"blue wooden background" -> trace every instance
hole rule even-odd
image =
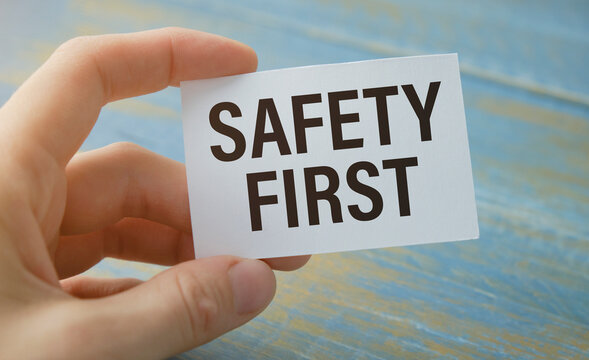
[[[401,358],[462,358],[573,359],[589,358],[589,35],[589,3],[581,0],[417,1],[402,0],[324,1],[221,0],[213,1],[16,1],[0,3],[0,99],[3,103],[23,80],[64,40],[78,35],[136,31],[170,25],[183,26],[221,34],[248,43],[258,52],[261,70],[295,66],[419,54],[459,52],[481,233],[481,240],[315,256],[303,270],[278,275],[279,285],[276,301],[255,321],[179,358],[329,358],[378,359]],[[83,149],[92,149],[120,140],[132,141],[177,160],[183,160],[179,89],[169,89],[159,93],[107,105]],[[145,279],[160,271],[161,267],[106,259],[89,272],[99,276],[134,276]]]

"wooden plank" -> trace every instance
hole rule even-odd
[[[283,1],[257,0],[245,2],[227,0],[211,2],[93,1],[42,3],[30,14],[31,4],[6,4],[11,17],[0,20],[1,42],[8,55],[0,58],[0,99],[6,100],[13,90],[63,39],[82,34],[131,31],[169,25],[187,26],[226,35],[252,45],[259,54],[261,69],[428,53],[459,52],[481,231],[481,240],[316,256],[307,267],[293,274],[279,274],[279,291],[273,305],[253,322],[179,358],[389,358],[589,358],[589,158],[589,73],[584,66],[589,54],[589,5],[582,1],[498,1],[486,4],[458,0],[436,3],[421,1]],[[90,149],[121,140],[133,141],[172,158],[183,160],[179,95],[176,88],[107,106],[84,148]],[[162,267],[106,260],[90,272],[95,275],[149,277]],[[22,19],[32,19],[23,26]]]

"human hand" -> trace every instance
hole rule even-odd
[[[0,350],[5,358],[161,358],[198,346],[252,319],[268,305],[275,293],[275,278],[271,269],[292,270],[304,265],[309,257],[296,257],[258,261],[226,256],[194,260],[184,165],[131,144],[117,144],[75,155],[98,117],[101,107],[110,101],[157,91],[183,80],[213,77],[255,71],[257,64],[256,54],[249,47],[218,36],[182,29],[163,29],[132,34],[76,38],[62,45],[37,72],[32,75],[0,110],[0,298]],[[144,282],[134,279],[98,279],[76,276],[106,256],[169,265],[181,263]]]

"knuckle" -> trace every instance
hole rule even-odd
[[[182,305],[184,318],[189,321],[190,337],[198,343],[202,343],[212,335],[217,332],[216,329],[219,324],[219,318],[222,314],[221,310],[226,303],[225,295],[218,284],[219,283],[203,273],[197,275],[185,270],[181,270],[176,273],[175,278],[178,292]]]
[[[109,74],[105,72],[100,62],[100,57],[103,47],[103,37],[99,36],[81,36],[69,40],[59,46],[51,56],[49,61],[60,65],[64,69],[68,69],[65,81],[82,89],[88,86],[88,81],[89,77],[94,77],[98,79],[102,85],[103,93],[103,104],[110,96],[112,79],[110,78]]]
[[[152,211],[149,199],[149,193],[145,190],[143,186],[138,185],[137,181],[133,175],[127,175],[125,184],[122,188],[123,206],[122,211],[122,215],[140,218],[147,218]],[[132,169],[139,164],[143,163],[146,158],[149,154],[148,150],[132,142],[118,142],[108,145],[105,149],[113,160],[117,163],[117,167],[124,168],[129,174],[133,173]]]
[[[162,29],[163,31],[168,33],[169,34],[175,34],[183,31],[185,30],[180,27],[176,26],[169,26]]]
[[[191,37],[191,33],[200,33],[199,31],[195,30],[189,30],[189,31],[185,28],[180,27],[176,26],[170,26],[162,29],[163,33],[164,33],[169,37],[172,42],[173,43],[175,39],[187,37]]]
[[[90,48],[93,41],[95,37],[89,36],[79,36],[68,40],[60,45],[57,49],[55,53],[62,54],[78,54],[85,51]]]
[[[122,217],[131,217],[157,220],[161,213],[160,209],[161,203],[158,196],[153,196],[153,187],[150,182],[144,180],[146,174],[152,174],[154,170],[146,170],[149,168],[158,168],[161,163],[162,156],[132,142],[118,142],[106,146],[103,150],[106,157],[112,161],[112,166],[116,168],[121,182],[119,186],[120,196],[120,209]]]
[[[138,158],[143,156],[147,153],[146,149],[134,143],[125,141],[123,142],[119,142],[108,145],[108,149],[114,153],[117,158],[124,160],[128,160],[132,161]]]

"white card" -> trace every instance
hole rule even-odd
[[[185,151],[192,226],[197,258],[227,254],[253,258],[264,258],[473,239],[479,234],[457,54],[386,59],[285,69],[181,83]]]

